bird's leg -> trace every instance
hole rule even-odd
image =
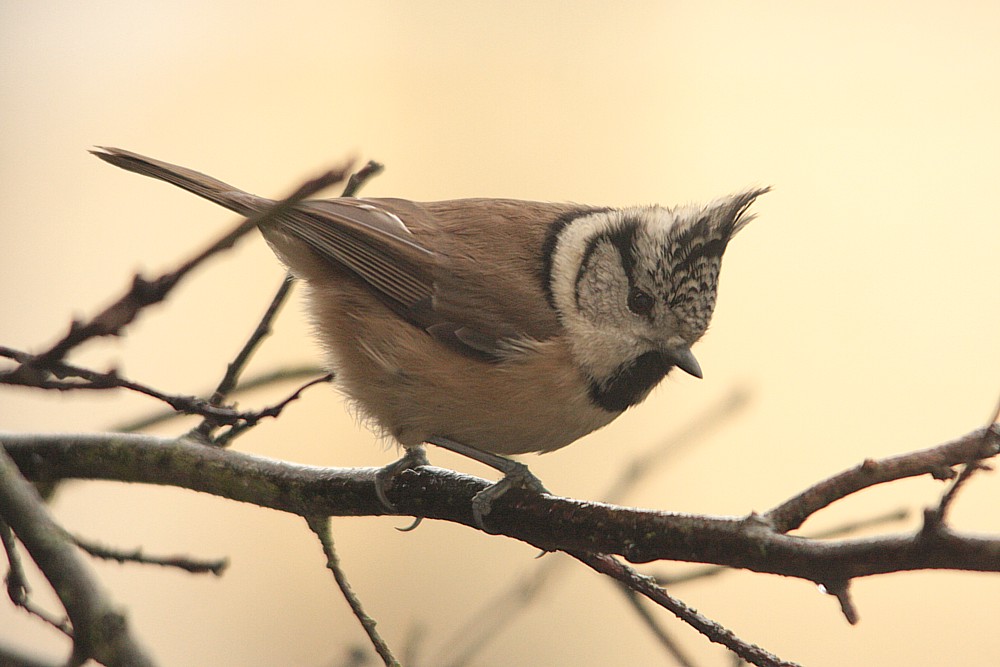
[[[427,438],[426,442],[465,456],[500,471],[505,475],[502,479],[477,493],[473,498],[472,504],[473,516],[477,526],[485,532],[491,532],[485,526],[484,517],[490,513],[493,502],[514,487],[527,489],[539,493],[549,493],[538,478],[530,472],[526,465],[508,458],[488,452],[439,436]]]
[[[387,465],[377,471],[375,475],[375,490],[377,497],[384,507],[394,513],[398,510],[389,500],[386,494],[386,489],[391,487],[395,477],[403,471],[413,469],[420,466],[429,465],[425,450],[422,445],[410,447],[405,447],[403,456],[394,462]]]

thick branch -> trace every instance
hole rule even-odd
[[[112,606],[108,598],[76,553],[76,548],[52,520],[36,491],[21,477],[7,453],[0,450],[0,516],[12,529],[54,589],[73,625],[74,649],[70,664],[81,665],[92,657],[105,665],[141,667],[154,664],[131,636],[124,614]]]
[[[537,495],[515,489],[504,496],[490,516],[490,529],[547,550],[618,554],[636,563],[662,559],[707,563],[796,577],[835,586],[856,577],[920,569],[1000,571],[1000,538],[956,534],[943,525],[913,533],[861,539],[823,541],[787,536],[754,514],[744,519],[675,514]],[[123,434],[29,436],[0,433],[0,441],[31,480],[50,481],[68,478],[103,479],[178,486],[305,516],[354,516],[387,514],[374,489],[375,468],[346,469],[309,467],[209,448],[184,441]],[[400,514],[452,521],[474,527],[471,498],[490,483],[485,480],[428,466],[400,473],[389,496]],[[1000,441],[1000,431],[994,428],[973,433],[995,454]]]

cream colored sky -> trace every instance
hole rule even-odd
[[[613,204],[697,202],[757,183],[775,187],[756,207],[760,217],[729,247],[714,326],[697,350],[706,378],[670,377],[644,405],[571,448],[525,460],[556,493],[596,500],[618,468],[739,385],[753,390],[752,407],[633,494],[632,503],[668,510],[739,515],[768,508],[809,484],[861,460],[933,445],[981,425],[1000,391],[997,186],[1000,165],[1000,6],[995,3],[798,2],[608,3],[505,2],[363,3],[107,2],[0,4],[0,259],[0,344],[36,349],[60,335],[72,314],[90,314],[122,290],[133,269],[166,269],[219,233],[233,216],[191,196],[105,165],[85,153],[90,145],[116,145],[193,167],[260,194],[276,195],[345,155],[379,159],[389,167],[366,194],[420,199],[501,196]],[[67,527],[112,544],[234,560],[221,581],[132,567],[96,566],[163,665],[329,665],[363,635],[330,584],[306,527],[294,519],[183,492],[94,483],[65,488],[54,510]],[[803,582],[738,573],[674,592],[744,637],[803,665],[1000,664],[995,635],[1000,576],[919,572],[856,582],[861,625],[847,627],[833,601]],[[409,535],[391,530],[398,520],[334,521],[347,573],[391,644],[401,646],[415,625],[427,629],[425,656],[434,655],[467,612],[536,562],[526,546],[431,522]],[[200,272],[121,340],[89,346],[77,359],[96,365],[118,364],[130,375],[167,390],[193,393],[215,382],[283,274],[257,238]],[[571,566],[569,576],[486,651],[479,664],[617,665],[663,664],[658,649],[609,584]],[[241,442],[240,449],[323,465],[378,465],[392,459],[345,411],[335,393],[317,388],[285,415]],[[0,389],[0,429],[94,431],[151,407],[141,397],[45,396]],[[816,528],[902,506],[916,513],[937,499],[941,485],[921,480],[873,492],[815,519]],[[977,478],[955,507],[955,522],[968,530],[1000,532],[1000,482],[995,474]],[[258,367],[317,359],[297,302],[285,314]],[[0,642],[57,647],[48,632],[0,606]],[[686,629],[677,629],[681,641],[706,665],[728,664],[723,653]],[[471,464],[431,451],[433,462],[481,473]]]

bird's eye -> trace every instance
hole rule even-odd
[[[629,293],[627,303],[629,310],[637,315],[644,316],[648,315],[652,310],[655,302],[653,297],[638,287],[632,287]]]

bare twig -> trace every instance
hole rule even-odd
[[[633,589],[623,584],[618,586],[635,612],[664,649],[681,667],[694,667],[694,664],[677,643],[643,604],[638,593]]]
[[[228,559],[224,558],[213,560],[198,560],[183,556],[160,557],[144,555],[141,548],[126,551],[110,548],[88,540],[67,533],[69,539],[78,547],[90,555],[97,558],[116,561],[120,563],[132,562],[140,564],[150,564],[180,569],[193,574],[210,573],[220,577],[228,565]]]
[[[13,533],[9,526],[0,519],[0,537],[6,553],[9,565],[5,580],[8,596],[14,605],[22,609],[71,638],[73,634],[68,617],[56,618],[35,605],[30,601],[30,590]],[[6,664],[0,658],[0,665]]]
[[[929,474],[939,479],[949,479],[955,476],[952,466],[993,457],[1000,451],[1000,428],[995,424],[987,428],[977,430],[949,443],[926,449],[880,460],[870,459],[853,468],[820,482],[764,514],[762,518],[781,533],[797,529],[811,515],[838,500],[868,487],[905,478]]]
[[[1000,537],[955,533],[942,524],[932,531],[831,541],[788,536],[776,530],[765,517],[754,515],[740,519],[674,514],[578,501],[512,489],[490,515],[490,529],[547,550],[564,550],[620,580],[636,579],[617,562],[595,554],[619,554],[638,562],[662,559],[708,563],[808,579],[836,592],[856,577],[926,568],[999,572],[1000,568]],[[0,433],[0,444],[10,452],[29,479],[49,481],[65,478],[98,478],[179,486],[311,517],[377,515],[389,513],[375,492],[375,469],[327,469],[284,463],[178,440],[119,434],[96,436],[26,436]],[[428,466],[402,471],[394,483],[393,502],[397,514],[452,521],[475,527],[471,498],[489,485],[488,481]],[[936,462],[993,456],[1000,445],[1000,430],[993,426],[932,449],[893,458],[892,465],[901,471]],[[633,581],[634,588],[685,618],[712,637],[767,665],[768,655],[720,630],[710,621],[694,614],[644,579]]]
[[[299,399],[305,390],[316,385],[331,382],[334,377],[332,373],[319,378],[315,378],[302,385],[289,396],[277,403],[253,413],[253,418],[234,424],[226,431],[215,437],[211,442],[217,446],[227,446],[231,440],[257,424],[263,418],[277,418],[289,404]]]
[[[254,331],[236,357],[227,367],[227,372],[212,395],[209,402],[216,406],[220,405],[235,388],[239,377],[259,345],[271,332],[271,325],[287,298],[295,279],[292,274],[288,273],[272,299],[268,307]],[[383,165],[370,160],[362,169],[352,174],[348,180],[342,195],[346,197],[353,197],[366,182],[384,170]],[[194,431],[201,437],[207,439],[217,425],[207,417]],[[247,426],[240,429],[232,428],[218,444],[228,444],[235,437],[246,430]],[[326,381],[333,378],[331,374]]]
[[[297,380],[310,377],[322,376],[326,371],[318,365],[303,365],[281,368],[251,377],[239,383],[230,394],[234,396],[274,384],[291,380]],[[173,410],[164,410],[112,426],[109,430],[129,433],[138,432],[183,416],[183,413],[179,413]]]
[[[333,574],[337,584],[356,617],[361,624],[376,651],[387,667],[400,667],[400,664],[393,655],[389,647],[377,632],[376,623],[364,610],[359,600],[347,581],[339,562],[333,543],[329,528],[329,519],[324,516],[306,516],[306,520],[311,530],[315,533],[321,544],[327,560],[327,567]]]
[[[125,389],[140,393],[168,404],[176,412],[209,416],[223,423],[236,423],[246,419],[254,413],[241,413],[229,407],[214,406],[199,397],[164,393],[141,383],[135,382],[119,375],[115,370],[99,372],[77,366],[61,361],[52,361],[46,363],[47,376],[29,375],[15,372],[6,377],[0,377],[0,382],[11,384],[23,383],[30,387],[63,391],[76,390],[102,390]],[[23,364],[21,368],[34,363],[34,355],[0,345],[0,356],[13,359]]]
[[[850,593],[850,581],[836,581],[838,582],[829,583],[822,585],[821,589],[837,598],[842,612],[849,624],[853,625],[857,624],[859,620],[859,616]]]
[[[990,469],[984,463],[974,458],[966,462],[961,471],[943,495],[935,512],[926,515],[932,522],[943,523],[947,512],[962,486],[979,470]],[[987,423],[987,428],[995,425],[1000,417],[1000,401],[999,399]]]
[[[258,324],[234,360],[227,365],[227,370],[208,402],[215,407],[222,404],[234,389],[242,372],[259,345],[271,332],[271,325],[278,312],[285,301],[295,280],[290,273],[286,275]],[[209,418],[205,418],[195,430],[201,437],[208,439],[212,431],[216,428],[217,424]]]
[[[795,663],[787,662],[757,646],[743,641],[726,628],[707,618],[670,595],[649,577],[643,575],[609,555],[588,553],[570,552],[570,554],[596,571],[611,577],[630,589],[644,596],[672,613],[713,642],[721,644],[747,661],[760,667],[797,667]]]
[[[288,196],[248,218],[176,269],[151,280],[135,274],[131,286],[125,294],[88,322],[73,321],[67,334],[48,350],[36,355],[16,369],[0,375],[0,382],[31,385],[33,378],[46,376],[50,365],[63,359],[71,349],[92,338],[120,334],[123,328],[132,322],[144,308],[164,300],[174,287],[195,268],[212,256],[233,246],[243,236],[256,227],[284,213],[302,200],[335,183],[343,180],[350,165],[327,172],[305,183]]]
[[[375,161],[369,160],[363,168],[351,175],[341,196],[348,197],[355,197],[362,187],[370,180],[381,173],[384,169],[384,165]]]
[[[0,520],[0,541],[3,545],[8,561],[8,572],[5,578],[5,582],[8,596],[14,604],[20,606],[28,597],[29,589],[23,567],[11,528],[6,522]]]
[[[809,535],[808,539],[823,539],[852,534],[864,529],[876,526],[881,526],[906,519],[910,514],[906,509],[897,509],[880,515],[841,524],[832,528]],[[672,575],[654,574],[654,578],[660,586],[673,586],[718,575],[732,571],[732,568],[711,565],[695,568],[682,574]]]
[[[128,389],[159,400],[169,405],[178,413],[202,416],[218,425],[228,425],[242,429],[250,428],[263,419],[277,417],[287,404],[297,399],[306,388],[318,383],[331,381],[332,376],[328,375],[307,383],[279,403],[260,410],[238,411],[230,407],[213,405],[204,399],[198,397],[164,393],[143,384],[132,381],[119,375],[114,371],[101,373],[56,360],[48,365],[49,371],[60,377],[76,377],[83,381],[52,380],[48,378],[38,377],[29,378],[32,387],[47,389],[70,390],[82,389],[93,390]],[[31,355],[0,345],[0,355],[29,363]],[[21,374],[10,377],[12,383],[25,379]]]

